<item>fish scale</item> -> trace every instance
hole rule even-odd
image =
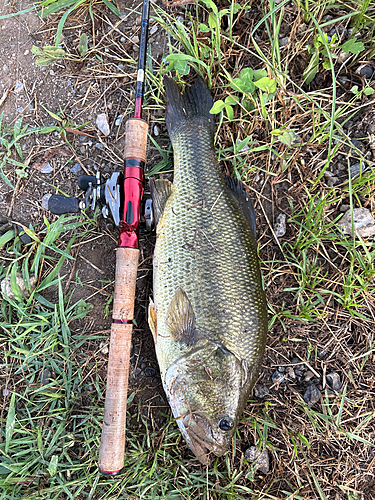
[[[189,446],[203,463],[207,463],[207,451],[221,455],[230,440],[227,433],[217,446],[210,441],[216,432],[221,412],[234,414],[227,419],[237,422],[258,374],[264,350],[267,327],[267,312],[258,261],[255,235],[237,198],[245,199],[246,195],[238,186],[227,187],[219,168],[213,144],[213,116],[208,113],[213,101],[205,84],[201,80],[182,96],[177,94],[174,82],[166,80],[168,106],[166,119],[174,153],[174,178],[173,187],[157,226],[157,235],[153,265],[154,273],[153,284],[154,304],[150,313],[155,316],[155,325],[151,323],[163,384],[175,417]],[[184,340],[182,326],[177,340],[172,336],[168,315],[177,291],[182,289],[188,299],[181,298],[190,304],[195,321],[192,344]],[[204,428],[201,434],[189,437],[189,427],[194,425],[197,429]],[[182,116],[173,117],[181,97]],[[203,103],[195,103],[194,99],[198,93],[204,94]],[[180,315],[183,324],[182,308],[175,308],[177,322]],[[186,363],[186,374],[182,368]],[[227,400],[222,397],[225,392]]]

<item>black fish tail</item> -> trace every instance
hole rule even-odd
[[[169,135],[172,137],[174,132],[180,125],[187,124],[198,117],[202,123],[206,124],[208,129],[213,137],[215,130],[215,121],[214,116],[209,112],[213,105],[213,101],[212,96],[206,84],[203,79],[199,78],[182,95],[179,88],[172,78],[165,76],[164,81],[167,96],[166,123]]]

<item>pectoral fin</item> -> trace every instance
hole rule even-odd
[[[182,288],[178,288],[168,308],[166,319],[166,326],[173,340],[182,341],[190,345],[194,344],[196,340],[195,321],[195,316],[188,296]]]
[[[167,201],[172,191],[172,184],[170,181],[163,179],[156,179],[150,178],[150,189],[152,198],[155,226],[156,227],[162,215]]]
[[[157,317],[154,303],[150,297],[150,299],[148,311],[148,323],[154,339],[155,345],[157,342]]]

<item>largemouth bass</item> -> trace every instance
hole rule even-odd
[[[190,449],[203,464],[209,463],[209,452],[221,457],[230,446],[237,424],[259,372],[264,351],[267,331],[267,311],[257,254],[254,208],[242,184],[222,176],[214,148],[215,117],[209,112],[213,104],[212,96],[203,80],[199,79],[182,95],[173,79],[165,78],[167,97],[166,123],[174,151],[174,182],[156,180],[151,183],[157,235],[153,264],[153,296],[149,309],[149,323],[154,339],[163,385],[175,419]]]

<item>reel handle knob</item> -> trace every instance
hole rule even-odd
[[[56,215],[61,215],[69,213],[78,213],[81,209],[80,204],[78,199],[72,197],[68,197],[60,195],[52,195],[48,201],[48,210]]]

